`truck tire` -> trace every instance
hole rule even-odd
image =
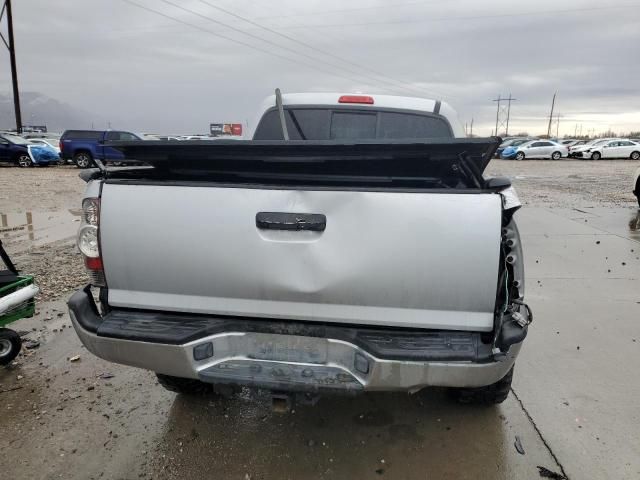
[[[83,169],[91,167],[93,164],[93,160],[92,155],[88,152],[82,151],[77,153],[73,156],[73,160],[76,166]]]
[[[213,385],[193,379],[187,378],[177,377],[156,373],[158,383],[166,389],[172,392],[189,395],[205,395],[213,392]]]
[[[20,351],[22,345],[20,336],[15,331],[4,328],[0,328],[0,365],[7,365],[12,361],[13,361]]]
[[[484,387],[470,388],[456,388],[449,390],[456,401],[463,404],[469,404],[492,405],[502,403],[508,396],[511,386],[513,375],[513,366],[506,375],[500,380],[493,384]]]

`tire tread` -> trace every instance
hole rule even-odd
[[[167,390],[180,394],[195,395],[203,395],[211,393],[214,390],[212,385],[195,379],[185,378],[172,376],[156,373],[158,383]]]
[[[7,365],[11,363],[16,357],[21,350],[22,342],[20,337],[18,333],[10,329],[4,328],[0,328],[0,337],[7,339],[12,343],[12,349],[7,356],[0,358],[0,365]]]
[[[452,392],[459,403],[466,404],[493,405],[502,403],[508,396],[511,386],[513,375],[513,366],[506,375],[501,379],[493,384],[484,387],[470,388],[462,388],[452,389]]]

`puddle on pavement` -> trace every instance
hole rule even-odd
[[[0,212],[0,238],[8,251],[16,253],[23,252],[33,246],[40,246],[75,236],[80,219],[81,209],[70,209],[69,210],[49,212],[34,211],[20,212]]]

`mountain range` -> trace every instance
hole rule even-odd
[[[46,125],[49,132],[59,132],[71,128],[92,128],[92,122],[100,122],[100,125],[95,125],[96,129],[103,127],[101,119],[95,115],[73,106],[62,102],[38,92],[21,92],[21,109],[23,125]],[[13,97],[10,93],[6,94],[0,93],[0,130],[7,129],[15,129],[15,123]]]

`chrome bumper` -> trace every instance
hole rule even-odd
[[[198,379],[206,382],[246,385],[277,390],[300,391],[331,390],[354,391],[416,391],[428,386],[459,387],[474,387],[488,385],[501,379],[513,365],[522,344],[513,345],[505,358],[499,362],[482,363],[462,362],[427,362],[381,359],[350,343],[337,339],[249,332],[229,332],[208,336],[180,345],[154,343],[99,336],[83,328],[72,309],[70,313],[73,326],[85,347],[97,356],[109,361],[146,369],[168,375]],[[198,361],[194,349],[212,354],[204,359]],[[209,351],[208,342],[213,347]]]

